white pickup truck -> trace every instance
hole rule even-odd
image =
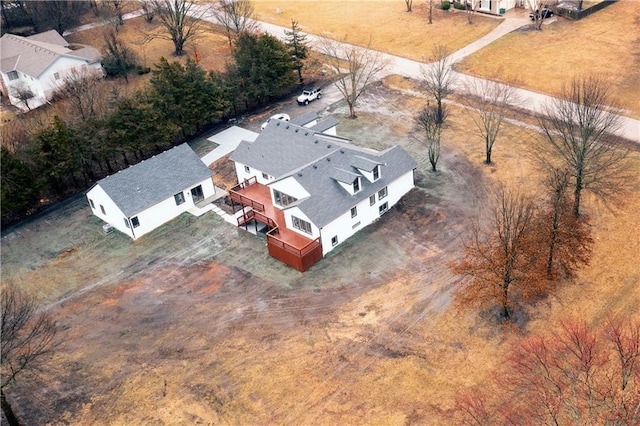
[[[297,99],[298,104],[303,105],[308,105],[312,101],[316,99],[320,99],[322,96],[322,92],[320,88],[314,87],[311,87],[304,89],[301,95]]]

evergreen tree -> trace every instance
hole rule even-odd
[[[286,42],[293,60],[293,68],[297,71],[300,83],[303,83],[302,71],[303,65],[303,60],[307,58],[308,51],[306,34],[302,33],[299,25],[296,21],[292,19],[291,31],[285,30]]]

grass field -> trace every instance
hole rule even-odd
[[[623,0],[577,22],[563,20],[544,26],[542,31],[516,31],[500,39],[464,60],[458,65],[460,71],[480,76],[491,77],[499,67],[518,79],[519,85],[532,90],[554,95],[560,91],[564,82],[570,81],[574,76],[597,74],[611,85],[611,93],[618,101],[624,115],[640,118],[640,6],[637,1]]]
[[[473,25],[468,24],[465,14],[452,11],[433,10],[433,24],[428,24],[425,2],[414,2],[413,12],[407,13],[403,1],[369,1],[359,0],[343,2],[323,2],[307,0],[299,1],[265,1],[257,0],[254,5],[259,20],[290,28],[292,19],[298,22],[305,32],[340,39],[346,38],[349,43],[365,46],[370,42],[373,49],[383,51],[414,60],[422,60],[423,55],[427,58],[436,44],[446,44],[451,51],[458,50],[495,28],[501,22],[496,19],[476,14]]]

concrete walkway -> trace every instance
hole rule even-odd
[[[475,52],[492,43],[507,34],[515,30],[531,23],[526,13],[521,15],[515,14],[511,17],[506,17],[503,22],[492,31],[474,42],[455,52],[450,55],[453,63],[458,62]],[[396,74],[415,79],[421,79],[423,63],[387,54],[380,54],[390,63],[379,78],[392,74]],[[551,96],[516,87],[516,101],[513,106],[537,113],[542,112],[547,105],[551,105],[556,99]],[[640,143],[640,120],[619,115],[621,124],[616,133],[623,138]],[[454,90],[463,92],[481,79],[465,74],[455,72],[457,80]],[[283,40],[285,28],[268,23],[258,22],[264,31]],[[307,35],[311,45],[318,40],[317,36]]]

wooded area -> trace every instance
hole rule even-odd
[[[270,35],[241,31],[233,39],[233,62],[226,64],[224,72],[207,72],[191,57],[184,64],[163,58],[155,65],[148,86],[134,94],[124,95],[119,87],[136,68],[137,59],[118,36],[115,30],[105,32],[104,56],[108,78],[84,72],[75,72],[65,78],[65,85],[57,92],[56,101],[49,108],[50,121],[33,118],[28,113],[3,125],[2,168],[2,225],[19,219],[46,205],[60,200],[88,187],[97,180],[191,138],[237,115],[264,105],[296,88],[300,64],[292,55],[291,47]],[[301,49],[297,38],[295,49]]]

